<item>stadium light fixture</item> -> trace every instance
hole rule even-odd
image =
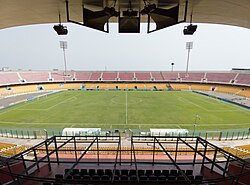
[[[197,25],[193,25],[192,22],[192,15],[191,13],[190,24],[189,25],[184,27],[183,34],[186,35],[193,35],[194,33],[194,31],[195,33],[197,29]]]
[[[68,33],[67,27],[62,25],[63,24],[57,24],[59,25],[54,25],[53,29],[56,31],[58,35],[67,35]]]
[[[64,69],[65,67],[64,74],[64,82],[66,79],[65,78],[67,75],[66,71],[67,73],[66,59],[65,49],[66,50],[68,48],[67,41],[60,41],[60,48],[64,49],[63,50],[64,60]]]
[[[186,48],[188,52],[187,59],[186,72],[186,77],[188,77],[189,62],[190,56],[190,50],[193,49],[193,42],[186,42]]]
[[[171,64],[172,68],[172,73],[173,71],[174,65],[173,61]]]
[[[59,24],[58,25],[54,25],[53,29],[57,32],[58,35],[67,35],[68,33],[67,27],[62,25],[61,22],[61,17],[59,13]]]
[[[184,35],[193,35],[194,33],[197,29],[197,25],[189,24],[191,25],[185,26],[183,31]]]

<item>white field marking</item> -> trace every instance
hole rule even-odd
[[[34,123],[26,122],[12,122],[0,121],[0,123],[13,124],[50,124],[48,125],[56,124],[68,124],[68,122],[48,122],[50,123],[44,122],[32,122]],[[222,125],[229,126],[246,125],[250,125],[250,123],[245,123],[227,124],[216,123],[210,124],[206,124],[208,123],[202,124],[200,123],[197,125],[202,126],[215,126],[219,125],[224,126]],[[131,123],[128,125],[136,125],[140,127],[143,125],[158,125],[156,126],[167,125],[165,124],[167,123],[147,123],[149,124],[141,123]],[[107,123],[99,123],[81,122],[76,122],[72,123],[72,122],[69,124],[74,125],[80,125],[78,124],[90,125],[90,124],[94,125],[98,124],[99,125],[107,125]],[[179,126],[177,127],[184,126],[193,126],[193,123],[189,124],[191,123],[184,124],[186,123],[181,123],[183,124],[167,124],[168,126]],[[112,123],[114,124],[110,124],[110,128],[114,127],[111,125],[124,125],[124,123]]]
[[[16,106],[12,108],[13,107],[7,108],[6,109],[6,110],[2,112],[0,112],[0,116],[1,115],[14,110],[26,110],[24,109],[19,109],[22,107],[27,106],[26,102],[22,102],[24,103],[21,105],[16,104]],[[38,103],[35,101],[29,101],[29,105],[34,103]],[[37,110],[35,109],[26,109],[29,110]]]
[[[98,125],[96,124],[101,125],[107,125],[107,123],[97,123],[81,122],[73,122],[75,123],[69,122],[71,123],[67,122],[32,122],[34,123],[28,122],[11,122],[1,121],[0,119],[0,125],[1,123],[12,124],[48,124],[50,125],[57,124],[61,125],[70,124],[69,126],[72,125],[77,125],[81,124],[86,125]],[[124,123],[120,123],[116,124],[116,123],[113,125],[124,125]],[[112,129],[112,126],[111,127]]]
[[[17,104],[13,107],[8,107],[10,108],[7,107],[5,111],[1,112],[0,111],[0,115],[1,115],[14,110],[17,110],[21,107],[23,107],[27,105],[27,104],[25,103],[29,101],[21,102],[24,104],[20,105]],[[35,103],[35,101],[30,101],[29,104]]]
[[[239,110],[234,110],[226,109],[222,110],[224,109],[218,110],[219,109],[215,110],[210,110],[203,107],[189,100],[182,97],[178,97],[178,101],[179,100],[185,103],[187,102],[192,104],[208,112],[239,112]],[[250,113],[249,111],[248,113]]]
[[[196,106],[206,111],[210,111],[209,110],[197,104],[186,99],[182,97],[179,97],[178,95],[178,100],[179,100],[186,103],[187,102]]]
[[[76,100],[77,98],[75,97],[79,95],[77,95],[72,97],[71,97],[60,102],[52,106],[47,108],[46,110],[49,110],[55,107],[68,101],[68,100],[72,100],[72,99]]]
[[[13,107],[7,108],[5,109],[8,109],[2,112],[0,112],[0,115],[4,114],[13,110],[17,110],[21,107],[23,107],[27,105],[26,102],[23,102],[23,105],[20,105],[16,104],[16,106],[12,108]],[[32,102],[31,101],[31,103],[32,103]]]
[[[120,105],[123,105],[123,103],[119,101],[116,101],[115,98],[117,97],[112,97],[111,100],[112,103]],[[132,104],[130,101],[130,105],[137,104],[142,102],[144,101],[140,98],[137,99],[139,99],[138,103],[137,101],[133,101]]]
[[[182,129],[179,123],[178,126],[181,130]]]
[[[73,97],[71,97],[62,101],[47,108],[41,109],[19,109],[17,110],[22,110],[37,111],[47,111],[57,106],[58,105],[62,104],[67,101],[69,100],[73,100],[73,101],[77,99],[76,97],[77,95]]]
[[[248,114],[250,114],[250,111],[247,109],[243,107],[229,102],[223,101],[219,99],[216,99],[212,97],[209,98],[211,98],[218,102],[218,103],[223,104],[230,104],[228,105],[232,106],[236,108],[239,108],[239,110],[235,109],[237,110],[234,110],[235,112],[240,111],[242,111]],[[211,101],[200,99],[205,102],[209,102]],[[200,97],[204,96],[205,95],[197,94],[195,95],[200,95]],[[212,112],[216,112],[216,110],[209,110]],[[232,112],[233,112],[233,110],[229,110]]]
[[[56,96],[52,97],[43,97],[37,100],[41,101],[43,101],[38,103],[41,104],[42,104],[55,99],[59,98],[59,96]],[[44,100],[45,99],[47,100]]]

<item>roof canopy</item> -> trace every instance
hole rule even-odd
[[[0,0],[0,29],[16,26],[33,24],[54,23],[59,23],[58,17],[60,12],[62,22],[67,22],[66,4],[66,0]],[[189,22],[191,13],[193,14],[193,22],[198,23],[211,23],[233,25],[248,28],[250,28],[250,0],[188,0],[187,20],[185,21]],[[115,3],[115,0],[68,0],[70,14],[70,18],[78,22],[83,22],[82,6],[95,11],[103,9],[105,7],[113,7]],[[147,4],[156,4],[157,7],[166,8],[175,3],[179,3],[179,17],[183,17],[185,10],[185,4],[186,0],[147,0]],[[123,11],[129,8],[129,0],[117,0],[114,8],[118,11]],[[131,7],[133,10],[140,11],[144,8],[144,0],[131,0]],[[140,15],[141,22],[147,22],[147,15]],[[118,21],[116,16],[109,21],[114,22]]]

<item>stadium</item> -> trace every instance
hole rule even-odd
[[[250,69],[234,68],[229,71],[173,71],[155,70],[150,71],[140,70],[100,70],[96,71],[68,70],[63,70],[10,70],[3,68],[0,74],[0,184],[39,184],[43,185],[78,184],[174,184],[227,185],[231,184],[248,185],[250,178],[250,166],[249,162],[250,150],[249,140],[250,130]],[[202,0],[198,1],[166,0],[160,1],[116,2],[119,6],[119,11],[111,1],[73,1],[47,0],[43,2],[32,2],[27,0],[21,5],[19,1],[15,0],[10,4],[3,0],[5,9],[0,15],[0,29],[14,26],[47,23],[56,23],[59,9],[59,27],[53,27],[58,35],[67,35],[66,29],[61,22],[70,22],[100,31],[109,33],[109,29],[103,29],[109,21],[119,23],[119,33],[140,33],[140,22],[147,22],[149,26],[152,20],[156,25],[156,30],[148,30],[149,33],[183,22],[190,22],[190,25],[184,28],[183,33],[189,35],[194,33],[192,22],[211,23],[217,23],[250,28],[249,22],[245,16],[250,8],[249,2],[239,1],[240,6],[228,1],[221,1],[222,5],[235,12],[235,19],[226,13],[220,11],[220,5],[214,1]],[[38,16],[31,17],[16,7],[26,7],[28,3]],[[83,24],[79,14],[83,12]],[[11,9],[17,9],[16,13],[12,13]],[[215,13],[210,12],[212,7]],[[140,10],[138,14],[136,7]]]

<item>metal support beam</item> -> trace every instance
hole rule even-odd
[[[192,182],[190,180],[186,175],[181,169],[179,166],[171,156],[165,148],[164,146],[163,148],[163,146],[159,141],[157,138],[155,138],[157,142],[165,154],[166,154],[173,164],[185,179],[187,181],[190,183]]]
[[[23,155],[21,155],[22,160],[25,171],[26,175],[29,175],[28,171],[26,171],[27,166],[26,165],[25,160]]]
[[[175,163],[177,159],[178,149],[178,145],[179,139],[177,137],[176,145],[175,158]]]
[[[139,177],[137,164],[135,150],[133,139],[133,135],[131,138],[131,148],[133,152],[134,157],[135,167],[136,172],[137,182],[139,182]]]
[[[155,149],[156,137],[154,137],[153,148],[153,162],[152,166],[154,166],[155,158]]]
[[[223,173],[223,177],[225,177],[227,170],[230,160],[230,156],[231,155],[227,156],[227,160],[225,166]]]
[[[48,145],[47,140],[45,140],[45,144],[47,157],[48,163],[49,171],[51,171],[51,166],[50,157],[48,149]]]
[[[74,166],[77,166],[79,162],[85,155],[96,141],[98,136],[91,142],[91,143],[84,151],[78,159],[72,166],[69,170],[64,176],[64,179],[68,179],[66,178],[70,175],[71,171],[76,167]]]
[[[207,143],[206,143],[204,148],[204,152],[202,161],[201,170],[202,171],[204,166],[205,158],[208,158],[206,157],[207,147]]]
[[[100,161],[99,150],[99,145],[98,136],[96,142],[97,140],[96,144],[97,142],[97,159],[98,167],[100,165]]]
[[[37,157],[36,150],[35,148],[34,151],[33,149],[35,159],[35,163],[37,167],[37,171],[40,172],[39,162]],[[32,168],[33,165],[31,165],[28,169],[27,167],[25,171],[27,171]]]
[[[213,172],[214,165],[216,161],[217,151],[217,147],[215,150],[213,159],[211,167],[210,172]]]
[[[197,152],[198,146],[198,138],[196,138],[196,143],[194,151],[193,165],[194,166],[196,159]]]
[[[114,177],[117,164],[119,153],[122,152],[118,150],[122,147],[120,147],[121,143],[121,140],[119,136],[119,142],[118,143],[116,157],[114,167],[112,176],[111,181],[114,182]]]
[[[56,159],[58,166],[60,164],[59,161],[59,157],[58,153],[57,142],[56,137],[54,137],[54,142],[56,155]]]
[[[74,136],[74,143],[75,155],[75,159],[77,162],[77,153],[76,140]]]

